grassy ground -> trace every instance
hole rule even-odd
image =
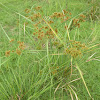
[[[66,3],[66,0],[52,0],[0,0],[0,100],[76,100],[91,100],[91,96],[96,100],[100,100],[100,70],[99,66],[100,64],[99,60],[100,56],[100,43],[99,45],[100,37],[100,24],[99,20],[100,20],[99,16],[100,12],[99,5],[98,1],[94,3],[86,0],[68,0]],[[69,12],[69,20],[65,21],[66,22],[61,22],[59,18],[52,19],[55,21],[51,24],[47,24],[51,19],[49,16],[56,12],[62,12],[63,8]],[[72,43],[76,44],[79,40],[81,46],[77,51],[79,56],[80,49],[84,43],[88,48],[88,50],[83,50],[81,57],[72,57],[70,51],[77,52],[72,50],[75,49],[69,40],[76,40]],[[72,19],[79,19],[80,14],[86,15],[85,22],[80,22],[79,28],[72,25]],[[38,33],[37,28],[44,27],[44,26],[51,30],[49,34],[50,35],[45,35],[42,40],[40,36],[44,35],[47,31],[43,28],[42,31],[42,35]],[[37,12],[41,12],[40,13],[42,17],[36,19],[33,21],[33,15],[37,13]],[[95,11],[94,17],[90,17],[92,6],[94,7]],[[38,11],[35,7],[39,6],[43,7]],[[34,26],[40,21],[39,27]],[[64,26],[68,25],[69,29],[66,30]],[[66,52],[68,48],[69,52]],[[45,20],[43,22],[42,18]],[[52,38],[48,37],[51,36]]]

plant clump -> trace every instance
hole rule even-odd
[[[81,26],[81,23],[86,21],[86,16],[83,14],[81,14],[77,17],[72,18],[72,13],[64,9],[60,12],[55,12],[47,16],[44,16],[43,10],[41,6],[36,6],[32,9],[27,8],[24,10],[26,19],[21,21],[21,20],[22,19],[18,20],[20,30],[21,28],[22,30],[21,23],[24,25],[23,30],[24,36],[25,37],[21,37],[23,34],[20,34],[19,39],[21,41],[17,41],[14,39],[10,39],[9,44],[10,45],[8,50],[4,52],[6,57],[12,56],[10,55],[13,54],[20,58],[20,54],[23,59],[18,59],[17,63],[19,64],[16,64],[21,66],[25,60],[26,61],[25,66],[23,72],[19,72],[21,76],[16,77],[14,76],[16,81],[18,79],[18,84],[21,82],[20,77],[23,78],[25,77],[24,81],[22,79],[22,82],[31,82],[32,79],[32,84],[34,84],[35,81],[37,83],[34,85],[29,86],[30,90],[28,91],[29,88],[25,89],[25,98],[29,92],[31,95],[35,91],[37,96],[36,95],[36,100],[41,93],[42,95],[45,91],[45,86],[47,86],[52,85],[46,89],[53,87],[56,91],[60,91],[61,93],[60,89],[61,89],[65,90],[62,92],[69,90],[70,94],[72,90],[72,88],[70,91],[70,86],[69,88],[70,82],[78,80],[76,79],[73,80],[72,76],[76,74],[78,72],[74,72],[74,68],[76,70],[77,60],[80,60],[76,58],[81,58],[88,49],[87,45],[86,44],[79,41],[77,41],[77,36],[75,36],[74,41],[71,33],[71,35],[68,33],[72,32],[73,34],[74,29],[78,28],[78,30]],[[32,47],[27,50],[26,45],[26,43],[29,44],[28,47]],[[28,51],[27,55],[23,54],[25,50]],[[20,71],[21,67],[18,67],[18,72]],[[39,88],[40,93],[38,96],[38,90]],[[32,99],[34,99],[35,95],[33,94]],[[35,76],[38,79],[34,80]],[[38,86],[36,91],[35,87]],[[43,82],[39,83],[39,82],[43,80]],[[74,60],[76,61],[75,63],[74,63],[73,59]],[[21,75],[23,73],[26,75]],[[25,99],[24,96],[23,94],[23,98]],[[27,42],[23,42],[23,41],[23,40]],[[27,56],[27,58],[23,58]],[[78,68],[77,66],[77,70],[79,70]],[[74,74],[72,75],[72,71]],[[73,62],[75,65],[74,67]],[[32,22],[31,23],[31,24],[28,23]],[[25,20],[28,19],[27,21]],[[19,61],[22,60],[24,61]],[[82,73],[81,76],[82,78]],[[29,77],[28,79],[26,78]],[[18,88],[20,87],[19,85]]]

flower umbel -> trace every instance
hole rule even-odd
[[[10,50],[9,50],[5,52],[5,56],[7,57],[10,56]]]

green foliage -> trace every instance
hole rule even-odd
[[[0,27],[0,99],[3,100],[59,100],[74,99],[78,100],[92,99],[92,97],[97,100],[100,99],[99,91],[100,93],[99,82],[99,78],[100,72],[98,69],[99,61],[99,46],[100,34],[99,36],[100,31],[98,21],[97,19],[95,23],[88,21],[88,17],[87,13],[89,8],[91,8],[87,1],[81,0],[82,1],[76,0],[67,0],[69,1],[64,0],[64,2],[57,0],[58,1],[48,0],[25,0],[21,1],[21,0],[14,1],[10,0],[6,1],[2,0],[4,1],[0,1],[0,18],[1,22]]]

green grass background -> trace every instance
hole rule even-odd
[[[11,57],[6,58],[4,55],[5,51],[11,49],[9,50],[14,50],[12,49],[18,45],[12,45],[14,46],[10,47],[8,38],[6,37],[5,32],[6,32],[11,39],[13,38],[17,40],[22,40],[32,47],[29,49],[34,48],[34,46],[34,42],[31,37],[32,35],[32,30],[28,29],[27,30],[25,41],[24,41],[23,36],[22,22],[21,22],[24,18],[16,13],[20,13],[22,16],[26,13],[23,11],[27,8],[31,9],[33,7],[38,5],[43,7],[44,15],[47,16],[53,13],[54,12],[61,12],[61,10],[67,8],[72,13],[72,17],[76,17],[80,14],[84,12],[86,14],[90,11],[92,4],[88,4],[88,0],[66,0],[62,0],[11,0],[0,0],[0,25],[1,23],[0,30],[0,88],[1,86],[0,91],[2,94],[0,94],[0,100],[14,100],[18,100],[18,96],[15,95],[17,94],[21,96],[24,95],[24,91],[26,92],[25,97],[21,100],[26,100],[30,98],[33,94],[33,96],[31,100],[53,100],[53,95],[54,95],[52,91],[52,85],[49,86],[49,81],[52,82],[52,77],[49,77],[49,75],[45,75],[45,72],[49,72],[48,69],[48,65],[51,64],[50,59],[54,59],[54,61],[55,65],[58,65],[58,63],[56,64],[56,62],[59,57],[58,55],[54,58],[53,58],[49,56],[47,60],[45,57],[48,52],[34,52],[34,50],[31,51],[33,52],[28,53],[28,51],[25,51],[22,56],[21,54],[20,56],[11,54]],[[99,49],[95,47],[94,51],[85,55],[84,58],[78,61],[80,66],[80,68],[84,74],[84,78],[86,82],[88,88],[94,100],[100,100],[100,62],[96,60],[88,62],[83,62],[86,61],[88,57],[95,53],[94,57],[99,57],[98,60],[100,57],[100,47],[99,45]],[[71,31],[70,35],[71,39],[74,39],[75,32],[79,34],[77,36],[76,34],[76,39],[83,42],[87,43],[92,40],[94,39],[96,41],[92,42],[92,45],[98,44],[100,41],[100,21],[98,20],[97,19],[94,23],[92,20],[87,20],[86,22],[82,23],[80,29],[76,29],[72,31]],[[79,80],[75,82],[72,85],[76,87],[78,96],[80,100],[91,100],[88,94],[82,81],[83,80]],[[68,93],[67,95],[61,91],[57,93],[56,94],[56,100],[70,100],[70,97]],[[59,64],[59,65],[63,64],[68,61],[68,58],[64,57],[61,58],[62,64],[59,59]],[[37,58],[37,60],[43,59],[45,60],[41,62],[43,63],[38,63],[34,62]],[[59,32],[63,31],[61,27],[62,27],[62,23],[58,25]],[[17,19],[20,19],[20,27],[16,25],[17,21]],[[43,75],[40,75],[40,70],[44,69]],[[63,94],[63,99],[59,97]],[[41,85],[45,87],[44,88],[43,91]],[[93,27],[94,31],[90,29]],[[48,4],[46,6],[46,3],[50,3]],[[37,46],[38,46],[39,42],[38,44],[35,44]],[[10,96],[16,96],[14,97],[16,98]],[[9,95],[10,97],[9,99],[8,99]]]

